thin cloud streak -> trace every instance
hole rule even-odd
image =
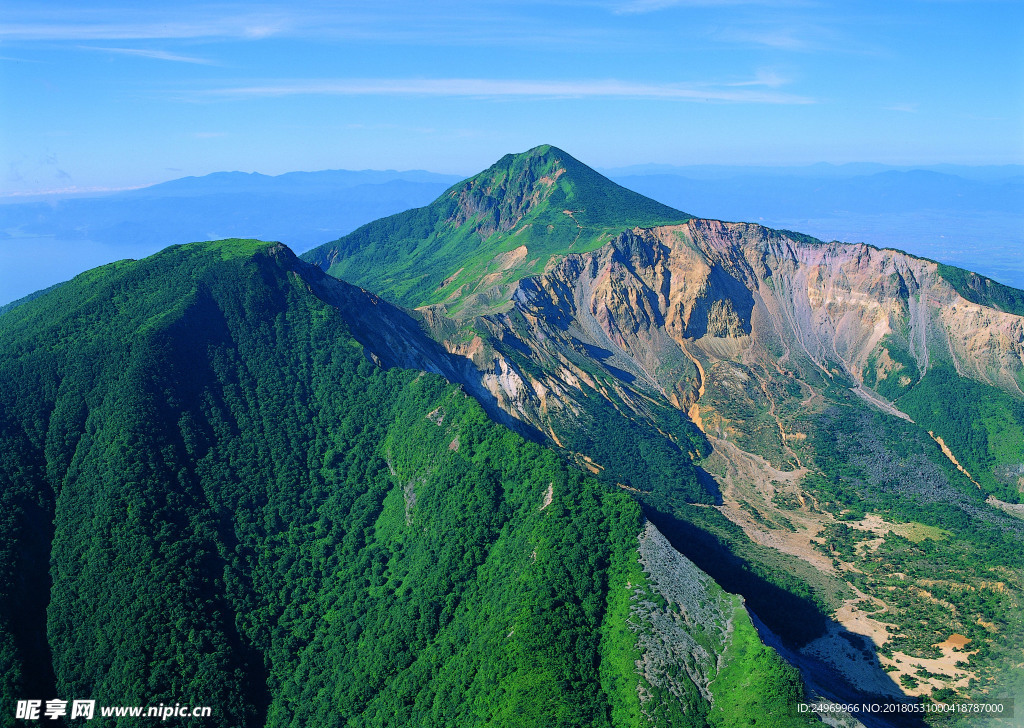
[[[0,26],[0,41],[77,41],[206,40],[258,40],[268,38],[306,38],[379,43],[449,45],[512,45],[529,42],[535,45],[558,42],[596,43],[609,41],[606,32],[593,33],[582,27],[551,29],[546,23],[501,11],[505,7],[491,8],[485,5],[475,8],[473,13],[455,12],[446,7],[408,8],[398,17],[373,3],[354,3],[340,9],[315,5],[303,8],[270,5],[266,10],[229,14],[217,13],[215,9],[189,13],[187,8],[166,8],[158,11],[138,9],[128,14],[105,11],[76,12],[70,9],[59,17],[51,13],[39,13],[34,17],[12,18]]]
[[[729,7],[748,5],[781,7],[806,6],[810,4],[804,0],[630,0],[630,1],[616,6],[614,10],[615,14],[639,14],[659,11],[674,7],[702,7],[706,8]]]
[[[731,87],[740,87],[761,86],[769,88],[778,88],[789,83],[789,80],[772,71],[764,70],[760,70],[756,75],[754,79],[745,81],[739,81],[723,84]]]
[[[79,49],[112,53],[116,54],[129,55],[158,60],[205,65],[215,65],[213,61],[199,57],[185,56],[163,51],[142,49],[86,46],[78,46]]]
[[[191,22],[172,21],[130,22],[108,22],[24,23],[10,22],[0,26],[0,39],[10,41],[71,41],[184,39],[229,38],[257,40],[280,34],[289,26],[279,16],[240,16],[239,17],[213,18]]]
[[[904,113],[917,113],[920,105],[916,103],[899,103],[888,106],[884,106],[883,109],[891,111],[903,112]]]
[[[840,17],[828,18],[818,17],[815,22],[794,21],[790,23],[768,22],[748,22],[712,29],[707,36],[711,41],[748,49],[762,49],[809,54],[822,53],[867,56],[877,56],[888,51],[860,35],[850,32],[849,28],[862,22]]]
[[[747,88],[752,85],[769,86],[776,84],[775,78],[730,84],[639,84],[614,80],[594,81],[556,81],[465,79],[372,79],[296,80],[249,86],[229,87],[198,92],[192,99],[235,99],[308,95],[359,96],[367,95],[496,98],[515,97],[524,98],[626,98],[769,104],[813,104],[814,99],[792,94]]]
[[[808,51],[821,49],[822,44],[799,36],[797,32],[791,29],[769,30],[753,30],[733,28],[713,34],[715,39],[723,42],[766,47],[778,50],[797,51]]]

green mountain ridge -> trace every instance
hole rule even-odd
[[[173,247],[142,261],[124,261],[91,271],[0,316],[0,480],[4,502],[0,539],[0,689],[5,707],[0,725],[16,725],[14,703],[39,696],[94,699],[98,706],[191,703],[212,706],[219,725],[548,725],[553,726],[734,725],[768,713],[779,726],[802,691],[796,673],[760,642],[743,606],[667,545],[628,494],[587,477],[554,453],[492,423],[466,391],[422,370],[379,366],[392,357],[427,366],[438,351],[416,337],[407,314],[302,262],[281,244],[234,240]],[[96,717],[100,725],[134,725],[139,719]],[[687,651],[662,649],[670,641],[689,640]]]

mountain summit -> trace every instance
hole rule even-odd
[[[338,240],[309,251],[303,257],[337,277],[352,280],[403,305],[412,307],[445,302],[461,309],[471,294],[483,294],[493,300],[496,288],[530,274],[542,273],[554,257],[590,251],[608,242],[624,229],[684,222],[693,217],[619,186],[555,146],[541,145],[523,153],[506,155],[486,170],[453,186],[429,205],[375,221]]]

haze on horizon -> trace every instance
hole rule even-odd
[[[12,0],[0,9],[1,151],[5,168],[0,195],[142,186],[184,176],[231,170],[278,174],[295,170],[416,168],[468,176],[505,154],[552,142],[593,166],[609,168],[643,163],[759,165],[864,162],[909,165],[945,163],[981,165],[1024,163],[1024,6],[1011,2],[908,1],[849,4],[826,0],[570,0],[555,3],[509,2],[313,2],[297,8],[278,2],[209,4],[186,1],[165,8],[144,7],[125,1],[39,4]]]

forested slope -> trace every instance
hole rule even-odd
[[[639,558],[643,518],[629,495],[584,476],[554,453],[490,422],[478,402],[434,373],[377,367],[346,323],[359,317],[316,296],[317,277],[283,245],[234,240],[174,247],[141,262],[127,261],[97,269],[0,317],[0,694],[5,707],[25,698],[89,698],[101,705],[210,704],[220,725],[493,725],[602,726],[739,724],[760,715],[758,725],[792,723],[785,710],[801,693],[796,673],[759,641],[739,601],[705,578],[689,588],[690,600],[665,600],[670,591]],[[660,624],[690,625],[700,606],[711,599],[730,620],[702,625],[699,640],[711,659],[699,670],[665,657],[653,668],[637,670],[646,653],[640,635],[662,635]],[[6,707],[0,724],[14,722]]]

